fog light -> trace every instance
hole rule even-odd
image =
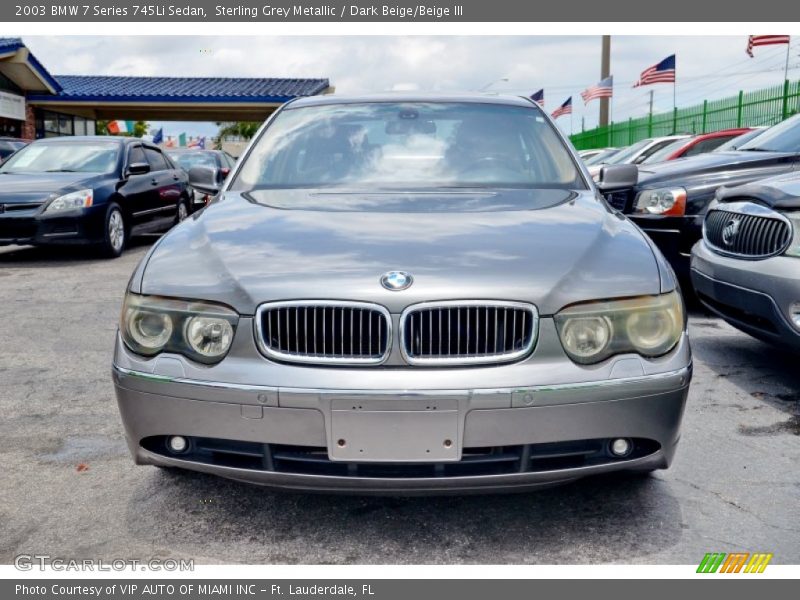
[[[791,319],[796,328],[800,329],[800,303],[796,303],[791,306],[790,311]]]
[[[169,449],[174,453],[178,454],[184,452],[188,447],[188,443],[187,439],[181,436],[173,436],[169,438],[168,443]]]
[[[610,448],[612,453],[613,454],[618,457],[622,457],[626,456],[631,453],[632,445],[629,440],[623,438],[619,438],[612,441]]]

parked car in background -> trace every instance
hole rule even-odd
[[[754,139],[769,128],[763,126],[751,128],[747,133],[744,133],[724,143],[715,149],[714,152],[722,152],[739,149],[743,144]]]
[[[0,137],[0,163],[18,150],[26,146],[29,142],[29,141],[16,138],[6,137]]]
[[[113,257],[121,254],[129,237],[134,234],[168,229],[187,215],[190,197],[187,174],[173,166],[160,149],[135,138],[100,136],[96,137],[62,137],[37,140],[14,154],[0,168],[0,245],[95,244],[105,255]]]
[[[688,138],[688,135],[675,135],[644,139],[629,146],[625,149],[611,156],[602,163],[596,163],[589,167],[589,172],[593,179],[597,180],[601,169],[604,165],[625,164],[640,164],[653,154],[676,140]]]
[[[765,131],[735,151],[713,152],[680,160],[639,166],[639,179],[635,186],[606,187],[603,191],[611,206],[626,214],[653,239],[684,281],[689,285],[689,265],[691,249],[701,237],[705,213],[718,188],[751,182],[797,169],[800,164],[800,115],[796,115]]]
[[[694,156],[715,150],[719,146],[751,130],[747,128],[741,129],[731,129],[698,135],[678,140],[657,151],[639,164],[646,164],[674,160],[678,158]]]
[[[410,94],[372,97],[315,96],[286,103],[271,117],[220,191],[221,199],[173,230],[142,260],[131,279],[123,307],[113,363],[114,382],[129,447],[137,463],[179,467],[282,488],[382,494],[517,490],[618,470],[646,471],[668,467],[675,452],[692,366],[683,305],[671,269],[640,230],[607,208],[563,134],[531,99],[482,95],[443,97]],[[190,169],[191,185],[215,195],[219,185],[205,168]],[[634,165],[607,167],[605,180],[635,182]]]
[[[697,296],[707,308],[734,326],[762,340],[783,345],[800,352],[800,175],[793,173],[741,186],[720,188],[705,217],[702,240],[693,247],[691,263],[691,276]]]
[[[586,160],[591,158],[604,151],[604,148],[598,148],[592,149],[582,150],[578,152],[578,156],[585,162]]]
[[[614,155],[622,150],[621,148],[605,148],[589,158],[583,158],[582,160],[586,166],[602,163]]]
[[[215,176],[221,184],[229,174],[237,160],[225,152],[220,150],[182,149],[168,149],[167,153],[174,163],[188,173],[191,168],[198,167],[205,167],[215,170]],[[207,204],[211,198],[206,194],[199,194],[195,192],[193,196],[192,211]]]

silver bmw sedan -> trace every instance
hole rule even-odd
[[[392,95],[363,97],[320,96],[288,102],[267,120],[224,184],[199,166],[189,172],[192,187],[217,198],[155,243],[134,272],[124,302],[113,362],[113,376],[128,443],[136,463],[194,470],[278,488],[330,492],[414,494],[515,491],[617,470],[645,472],[668,467],[675,453],[692,367],[683,303],[672,269],[638,228],[607,205],[569,143],[537,104],[524,98],[483,95]],[[598,184],[605,189],[635,184],[636,166],[606,166]]]

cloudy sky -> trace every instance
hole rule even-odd
[[[598,116],[598,101],[584,107],[579,92],[600,80],[600,36],[375,36],[295,37],[83,36],[27,36],[24,41],[52,74],[93,75],[286,77],[328,77],[339,94],[408,89],[428,91],[469,91],[488,86],[492,91],[529,94],[544,87],[546,106],[550,111],[572,94],[576,114],[558,120],[564,131],[595,127]],[[670,54],[677,53],[677,103],[684,106],[782,82],[787,47],[757,47],[754,59],[745,54],[746,37],[615,36],[612,40],[612,73],[615,79],[615,95],[611,109],[614,121],[647,114],[650,88],[654,90],[654,111],[672,110],[673,99],[671,83],[632,89],[639,72]],[[212,123],[172,123],[164,123],[165,134],[214,135],[217,129]],[[800,77],[800,39],[790,52],[790,78]]]

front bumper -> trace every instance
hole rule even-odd
[[[710,310],[738,329],[765,341],[800,350],[800,331],[791,324],[790,310],[792,306],[800,302],[800,258],[778,256],[762,260],[745,260],[722,256],[711,251],[702,240],[693,249],[691,267],[692,282],[700,301]]]
[[[97,206],[63,215],[44,216],[38,207],[31,210],[17,210],[0,215],[0,245],[36,245],[59,244],[79,244],[96,243],[103,240],[103,220],[105,212],[105,206]]]
[[[619,470],[649,470],[669,467],[679,438],[679,429],[691,376],[691,365],[679,369],[657,374],[589,382],[504,389],[387,390],[306,389],[219,383],[147,373],[115,366],[113,372],[117,398],[131,451],[137,463],[179,467],[277,488],[308,491],[392,494],[413,494],[518,491]],[[389,410],[427,409],[436,404],[452,408],[457,416],[456,461],[431,464],[416,462],[379,465],[328,459],[334,450],[333,411],[353,404],[353,409],[374,406]],[[253,449],[264,448],[263,459],[243,466],[215,459],[187,460],[153,441],[172,434],[195,440],[234,441],[234,452],[253,454]],[[496,455],[517,457],[499,470],[490,468],[483,474],[461,475],[451,470],[487,448],[500,449]],[[273,453],[284,448],[318,450],[315,469],[280,468],[273,459]],[[579,456],[581,450],[613,438],[636,439],[637,452],[626,458],[616,458],[599,451],[590,459]],[[419,467],[430,467],[430,474],[404,475],[405,471],[419,473]],[[541,462],[542,452],[561,452]],[[392,471],[390,476],[380,473],[380,466]]]

